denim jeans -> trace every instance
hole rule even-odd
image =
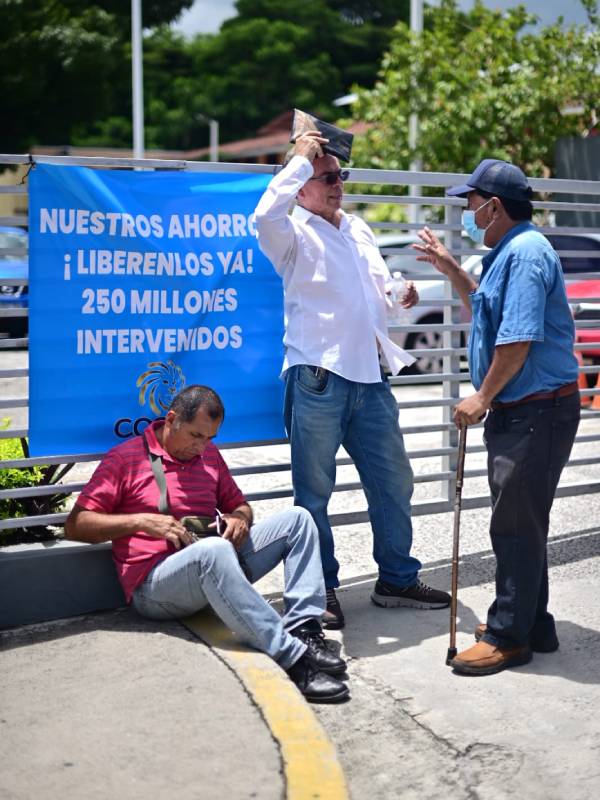
[[[488,476],[492,499],[491,540],[496,557],[496,598],[488,612],[485,641],[500,647],[510,647],[531,641],[543,646],[557,640],[554,619],[548,611],[548,586],[547,541],[550,512],[561,473],[568,460],[580,419],[580,403],[579,392],[567,397],[535,401],[493,411],[487,416],[484,435],[488,453]]]
[[[143,616],[155,619],[169,619],[187,616],[209,605],[227,626],[244,641],[274,658],[286,670],[297,661],[307,646],[287,631],[307,620],[321,617],[325,609],[325,594],[316,528],[309,514],[302,509],[293,509],[277,514],[253,526],[240,554],[243,558],[250,580],[243,574],[233,544],[219,537],[208,537],[190,545],[168,557],[154,568],[133,594],[133,607]],[[284,562],[284,614],[283,619],[252,585],[282,561]]]
[[[398,409],[387,379],[371,385],[349,381],[325,369],[304,365],[297,365],[287,370],[284,414],[286,427],[291,446],[292,472],[295,504],[306,508],[311,514],[318,528],[325,583],[327,587],[339,587],[338,571],[339,565],[335,557],[333,536],[326,509],[335,484],[336,473],[335,456],[341,444],[349,453],[358,471],[368,504],[368,511],[374,537],[373,554],[383,580],[401,586],[414,585],[421,563],[410,555],[412,540],[410,505],[413,488],[413,473],[406,453],[398,420]]]

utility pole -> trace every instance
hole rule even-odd
[[[422,33],[423,29],[423,0],[411,0],[410,11],[410,26],[412,35],[418,35]],[[418,145],[419,127],[418,116],[414,111],[409,118],[409,128],[408,135],[409,147],[411,151]],[[409,210],[409,221],[414,224],[418,221],[421,206],[417,205],[410,205]],[[410,171],[421,171],[422,167],[422,163],[420,159],[414,159],[410,165]],[[413,196],[420,197],[422,193],[421,186],[410,186],[409,191]],[[420,91],[413,76],[410,89],[412,103],[412,96]]]
[[[213,119],[209,119],[210,143],[210,158],[211,162],[219,162],[219,151],[218,147],[219,143],[219,122]]]
[[[144,157],[144,115],[143,82],[142,37],[142,19],[141,0],[131,0],[131,11],[132,21],[131,25],[132,47],[132,110],[133,132],[133,158],[140,159]]]
[[[208,117],[202,113],[196,112],[195,118],[209,126],[209,154],[211,162],[219,162],[219,122],[216,120]]]

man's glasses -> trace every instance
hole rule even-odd
[[[344,183],[349,177],[349,170],[341,170],[326,172],[319,176],[310,178],[309,180],[322,181],[329,185],[334,185],[339,179]]]

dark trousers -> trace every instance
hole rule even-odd
[[[568,460],[579,423],[580,413],[580,398],[577,392],[567,397],[535,401],[491,411],[486,420],[484,438],[488,452],[488,478],[492,497],[491,540],[497,563],[496,574],[496,598],[488,611],[486,641],[502,648],[530,642],[543,646],[557,640],[554,619],[547,609],[548,595],[547,540],[551,507],[562,470]]]

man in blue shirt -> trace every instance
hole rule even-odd
[[[421,252],[420,260],[428,261],[449,278],[473,317],[469,343],[469,361],[475,393],[459,401],[453,415],[457,426],[474,424],[485,417],[485,440],[488,452],[488,477],[492,498],[491,539],[496,558],[496,597],[488,612],[487,621],[475,630],[476,645],[458,654],[450,663],[456,672],[471,675],[489,674],[530,661],[533,652],[554,652],[559,646],[553,616],[547,611],[548,597],[547,539],[550,511],[562,469],[569,457],[579,422],[580,400],[577,385],[578,364],[573,353],[574,326],[567,300],[560,260],[546,238],[532,225],[532,191],[523,172],[513,164],[493,159],[483,160],[464,185],[449,190],[447,194],[467,198],[467,209],[463,213],[463,228],[473,240],[492,248],[485,256],[479,288],[427,227],[419,234],[424,243],[413,246]]]

